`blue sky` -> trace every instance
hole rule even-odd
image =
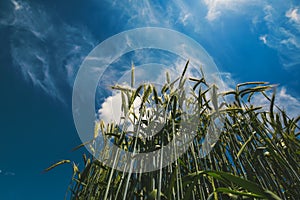
[[[62,166],[44,175],[42,171],[51,164],[61,159],[70,159],[79,163],[82,151],[71,152],[71,149],[81,143],[72,120],[71,97],[74,79],[82,61],[96,45],[113,35],[129,29],[151,26],[169,28],[184,33],[202,45],[213,59],[227,84],[232,87],[235,83],[250,81],[267,81],[273,84],[279,84],[277,91],[277,104],[287,110],[293,116],[300,115],[300,3],[292,0],[193,0],[186,2],[178,0],[157,0],[151,1],[139,0],[101,1],[95,0],[85,1],[47,1],[5,0],[0,2],[0,42],[1,46],[0,61],[0,132],[1,136],[0,151],[0,199],[62,199],[72,174],[71,166]],[[256,103],[264,103],[260,98],[256,98]]]

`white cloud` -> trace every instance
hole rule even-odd
[[[294,21],[294,22],[299,24],[300,22],[300,15],[298,9],[299,8],[292,8],[286,12],[286,18],[287,16],[290,20]]]
[[[105,100],[102,104],[101,108],[98,110],[99,118],[105,122],[105,124],[110,123],[119,123],[122,115],[121,108],[122,102],[121,93],[117,93],[114,95],[110,96],[107,98]]]
[[[267,35],[265,34],[266,35],[262,35],[258,38],[265,44],[267,44]]]
[[[100,109],[98,111],[98,118],[104,122],[106,124],[110,123],[117,124],[121,126],[126,124],[126,130],[129,131],[134,131],[134,128],[132,123],[134,119],[133,115],[129,115],[127,121],[125,121],[126,113],[125,114],[123,109],[122,111],[122,97],[121,92],[113,92],[115,93],[111,96],[107,97],[102,104]],[[139,117],[139,108],[141,104],[141,100],[138,96],[133,103],[133,109],[136,117]],[[125,105],[128,105],[127,99],[125,99],[126,103]]]
[[[15,11],[16,10],[22,9],[22,5],[21,7],[20,3],[16,2],[18,1],[12,0],[11,1],[15,7]]]

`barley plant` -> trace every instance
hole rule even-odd
[[[167,74],[166,82],[159,91],[153,84],[143,84],[136,88],[117,85],[111,88],[119,91],[122,96],[122,113],[128,113],[123,119],[127,117],[130,121],[133,131],[128,130],[119,124],[105,124],[101,119],[95,123],[95,137],[89,144],[95,156],[83,155],[84,165],[80,171],[74,163],[72,181],[69,187],[68,197],[75,200],[126,199],[140,200],[145,199],[185,199],[189,200],[210,199],[300,199],[300,155],[299,128],[298,123],[300,118],[290,118],[285,111],[275,105],[275,86],[262,82],[250,82],[238,84],[234,90],[219,93],[216,86],[208,84],[204,76],[197,78],[184,76],[189,63],[187,63],[181,76],[172,81]],[[124,172],[108,167],[97,159],[112,156],[111,152],[107,152],[107,147],[97,151],[97,137],[101,136],[106,141],[104,145],[111,143],[126,151],[151,152],[174,141],[180,134],[182,121],[189,115],[196,117],[197,125],[194,129],[195,135],[190,144],[182,155],[172,163],[151,172],[135,173],[129,170]],[[143,132],[154,118],[157,112],[163,112],[163,126],[159,132],[152,136],[147,137],[143,136]],[[206,134],[211,134],[214,138],[215,131],[220,133],[218,140],[210,144],[211,152],[202,151]],[[261,95],[268,103],[268,107],[253,104],[253,96]],[[133,103],[138,98],[141,102],[139,108],[134,108]],[[217,122],[213,121],[218,117],[222,119]],[[219,123],[214,128],[210,128],[215,123]],[[188,82],[191,87],[185,87]],[[134,76],[132,71],[132,81]]]

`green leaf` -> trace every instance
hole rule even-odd
[[[231,174],[229,173],[217,171],[207,171],[203,173],[205,173],[224,182],[224,178],[227,182],[230,182],[242,188],[251,192],[253,193],[251,194],[262,196],[263,198],[272,199],[280,199],[278,196],[271,192],[264,189],[260,186],[255,183],[239,177]]]
[[[235,195],[244,196],[258,198],[264,198],[264,196],[258,195],[253,193],[240,191],[236,190],[232,190],[228,188],[220,187],[215,190],[218,192],[229,194],[233,194]]]
[[[179,87],[183,86],[182,85],[183,78],[186,72],[187,68],[189,64],[189,60],[188,60],[181,75],[181,77],[179,83],[180,86]]]
[[[255,132],[252,133],[252,134],[248,139],[243,145],[240,149],[237,155],[236,159],[238,159],[244,150],[248,143],[250,143],[250,142],[253,138],[255,134]]]

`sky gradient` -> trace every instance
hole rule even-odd
[[[48,173],[41,172],[53,163],[62,159],[69,159],[80,163],[82,150],[71,153],[72,148],[81,143],[76,131],[72,116],[72,90],[75,78],[82,61],[94,47],[109,37],[126,30],[148,26],[167,28],[186,34],[202,45],[215,62],[225,82],[232,88],[236,83],[251,81],[265,81],[278,85],[276,104],[288,111],[292,117],[300,115],[300,2],[290,0],[192,0],[187,3],[179,0],[156,0],[152,1],[136,0],[105,1],[93,0],[84,2],[79,0],[62,2],[57,0],[49,1],[34,0],[30,1],[5,0],[0,2],[0,42],[1,46],[0,61],[0,132],[1,136],[0,149],[0,199],[62,199],[67,189],[72,173],[71,165],[61,166]],[[138,52],[123,59],[130,63],[132,58],[144,59],[148,52]],[[255,101],[260,104],[265,104],[258,96]],[[102,102],[105,97],[102,93],[97,96]],[[164,56],[161,56],[159,62],[164,62]],[[118,69],[118,61],[113,64]]]

